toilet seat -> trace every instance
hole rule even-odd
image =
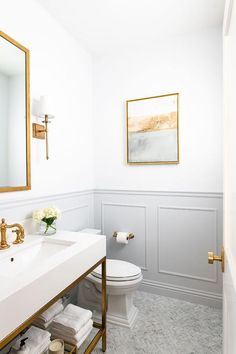
[[[107,281],[114,282],[121,282],[130,281],[138,279],[142,276],[141,269],[135,265],[131,263],[125,261],[119,260],[107,259],[107,275],[106,277]],[[102,277],[101,272],[102,274],[101,266],[100,264],[92,273],[92,277],[93,276],[96,278],[101,279]]]

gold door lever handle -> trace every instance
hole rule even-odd
[[[222,246],[221,255],[222,256],[218,256],[213,253],[215,252],[208,252],[208,262],[209,264],[213,264],[216,260],[217,261],[221,262],[221,269],[223,273],[224,271],[224,249]]]

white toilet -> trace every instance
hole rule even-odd
[[[143,278],[141,270],[139,267],[131,263],[121,260],[107,259],[107,265],[106,269],[107,277],[107,294],[108,298],[107,321],[111,323],[130,328],[132,327],[138,314],[138,310],[133,303],[133,294],[140,284]],[[90,274],[86,278],[79,286],[78,295],[78,303],[80,306],[89,308],[93,310],[94,318],[100,318],[101,290],[101,266],[99,266]],[[80,232],[101,234],[100,230],[86,229]]]

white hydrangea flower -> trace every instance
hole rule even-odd
[[[45,218],[50,218],[54,217],[55,218],[59,218],[61,214],[59,210],[55,207],[49,207],[44,209]]]
[[[43,209],[38,209],[40,210],[37,210],[34,212],[32,217],[34,218],[32,219],[38,223],[42,222],[41,221],[44,217],[44,213]]]
[[[40,223],[42,219],[46,219],[53,218],[57,219],[61,217],[61,213],[60,210],[55,207],[48,207],[46,208],[40,209],[35,211],[33,214],[33,219],[38,223]]]

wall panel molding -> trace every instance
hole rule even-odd
[[[76,210],[85,208],[89,208],[89,205],[87,204],[85,205],[78,205],[74,207],[65,209],[61,211],[62,213],[62,214],[70,212]]]
[[[158,225],[159,225],[158,230],[158,257],[158,271],[159,273],[171,275],[193,279],[216,283],[217,281],[217,272],[215,266],[213,269],[213,275],[212,277],[200,276],[195,276],[191,274],[186,272],[186,273],[167,270],[161,267],[160,261],[161,257],[161,253],[162,251],[160,246],[161,240],[161,215],[160,211],[163,210],[189,211],[203,212],[201,213],[207,212],[214,213],[214,235],[213,239],[214,243],[212,250],[217,253],[218,228],[217,212],[217,208],[205,208],[193,207],[171,206],[167,206],[161,205],[157,207],[158,219],[159,220]],[[186,264],[186,270],[190,269],[189,268]]]
[[[131,208],[129,209],[139,208],[144,210],[144,249],[145,247],[144,254],[144,266],[140,266],[143,271],[147,271],[148,270],[147,251],[147,206],[142,204],[134,204],[120,203],[116,203],[102,202],[101,205],[101,223],[102,233],[104,233],[105,227],[105,214],[104,209],[106,206],[110,207]],[[133,241],[131,240],[131,242],[130,240],[131,246]],[[132,232],[134,231],[130,229],[129,231]],[[120,231],[118,230],[113,230],[116,231]]]

